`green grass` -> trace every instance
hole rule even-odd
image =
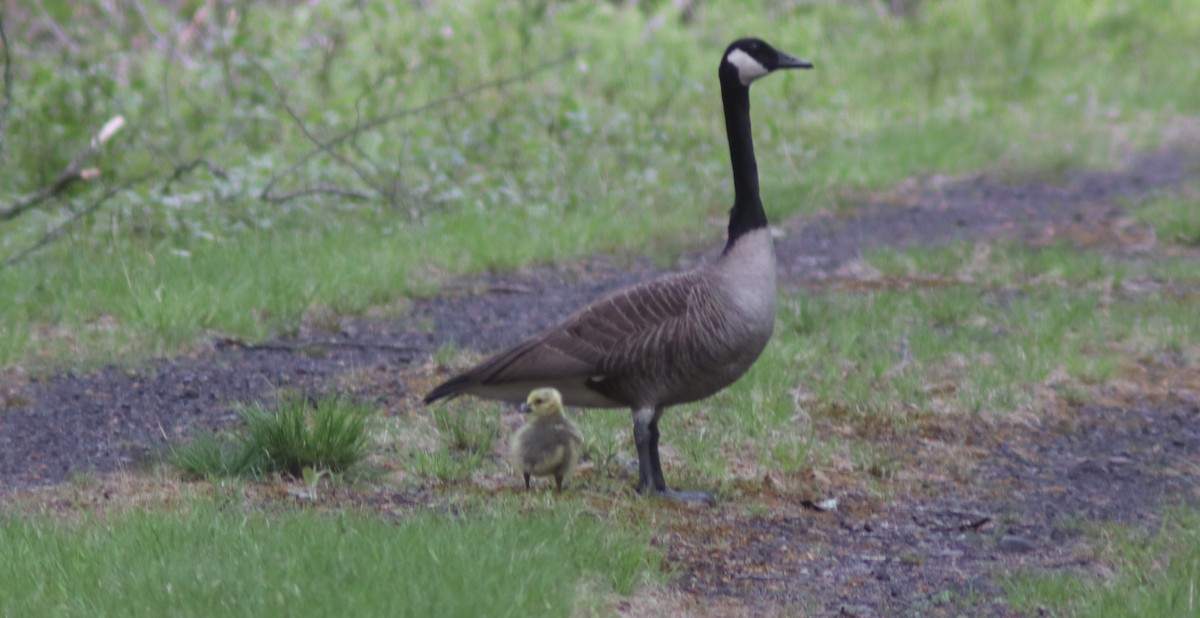
[[[1148,618],[1185,618],[1200,614],[1200,597],[1197,592],[1200,580],[1200,514],[1193,510],[1182,509],[1168,512],[1160,529],[1153,534],[1115,525],[1098,528],[1092,532],[1092,545],[1097,548],[1098,557],[1112,569],[1106,575],[1084,574],[1067,571],[1052,574],[1026,573],[1015,577],[1008,583],[1010,599],[1018,610],[1031,611],[1048,607],[1051,616],[1079,618],[1121,618],[1129,616]]]
[[[765,199],[773,218],[828,207],[847,192],[885,187],[914,174],[985,170],[1040,174],[1080,166],[1115,164],[1126,150],[1150,146],[1200,108],[1200,59],[1178,54],[1181,43],[1200,37],[1200,19],[1185,0],[1041,3],[956,0],[921,3],[912,18],[894,17],[868,3],[746,4],[730,0],[706,2],[695,22],[680,20],[668,3],[531,5],[470,2],[370,4],[355,8],[267,3],[200,21],[190,4],[154,3],[144,9],[47,0],[45,13],[16,7],[4,17],[14,54],[14,94],[0,179],[0,205],[47,183],[77,154],[94,129],[119,112],[129,124],[90,161],[104,173],[94,185],[150,173],[158,180],[137,186],[78,223],[62,240],[0,274],[0,365],[105,361],[172,352],[210,330],[255,339],[291,329],[312,310],[350,313],[435,289],[444,275],[608,251],[669,256],[683,244],[712,240],[731,193],[714,69],[720,48],[736,35],[755,33],[817,63],[817,71],[773,77],[754,87],[754,118]],[[516,75],[579,47],[580,56],[525,79],[391,122],[305,160],[314,146],[281,105],[281,97],[311,133],[326,141],[371,119],[425,104],[497,78]],[[40,211],[0,225],[0,257],[14,254],[91,200],[98,188],[83,184]],[[274,188],[278,194],[323,183],[370,195],[363,201],[322,193],[278,204],[256,199],[273,176],[304,160]],[[168,183],[175,166],[202,156],[221,168],[219,175],[202,167]],[[61,37],[45,31],[53,18]]]
[[[502,465],[500,461],[493,461],[493,447],[500,434],[500,417],[505,405],[483,401],[452,400],[429,409],[433,426],[431,433],[436,434],[436,440],[431,448],[412,448],[407,446],[397,453],[404,459],[406,468],[419,476],[449,482],[462,481],[478,470],[493,470]],[[411,418],[391,419],[391,427],[403,432]]]
[[[1200,188],[1193,186],[1181,194],[1161,197],[1137,206],[1134,211],[1135,217],[1140,224],[1150,226],[1155,230],[1156,236],[1162,242],[1178,244],[1191,247],[1200,247]]]
[[[216,479],[229,477],[250,476],[254,474],[248,452],[244,449],[232,435],[221,433],[210,433],[201,431],[193,435],[189,441],[172,447],[168,456],[169,461],[178,469],[188,475],[208,479]]]
[[[284,473],[299,478],[305,469],[342,472],[361,462],[367,454],[370,444],[369,423],[375,412],[372,408],[335,395],[329,395],[313,402],[303,395],[283,393],[277,399],[273,410],[260,403],[253,403],[241,412],[243,423],[234,436],[200,434],[187,443],[172,448],[171,461],[186,473],[207,478],[230,476],[258,476],[263,474]]]
[[[463,481],[489,461],[487,455],[481,452],[457,452],[444,447],[430,451],[412,451],[409,455],[408,467],[416,474],[423,477],[436,479],[446,482],[452,482]]]
[[[495,406],[487,406],[481,411],[477,405],[467,410],[442,406],[435,408],[431,411],[436,427],[448,447],[453,450],[471,453],[489,453],[499,432],[499,412],[502,406]]]
[[[944,245],[908,248],[902,251],[880,249],[868,251],[865,260],[887,277],[930,277],[995,286],[1025,285],[1031,282],[1066,287],[1102,289],[1118,288],[1127,281],[1143,278],[1165,283],[1200,283],[1194,258],[1158,256],[1151,260],[1131,260],[1112,251],[1082,249],[1066,244],[1058,244],[1033,251],[1016,243],[991,243],[957,242]]]
[[[287,511],[270,515],[201,503],[180,512],[134,512],[65,523],[46,518],[6,517],[0,519],[0,616],[210,616],[214,614],[253,616],[570,616],[574,609],[602,603],[581,593],[582,589],[629,594],[644,582],[657,579],[661,560],[644,535],[602,521],[566,505],[541,513],[520,513],[515,504],[500,505],[490,514],[450,517],[420,515],[393,523],[349,511],[327,516],[308,511]]]

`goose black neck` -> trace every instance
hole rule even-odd
[[[751,131],[749,88],[735,78],[727,79],[722,78],[722,96],[734,183],[735,196],[728,227],[728,238],[725,251],[729,250],[743,234],[767,226],[767,218],[760,199],[758,176]]]

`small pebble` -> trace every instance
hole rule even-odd
[[[1003,551],[1011,553],[1028,553],[1034,551],[1038,546],[1032,541],[1020,536],[1008,534],[1003,536],[998,543],[998,547]]]

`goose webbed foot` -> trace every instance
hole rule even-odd
[[[638,492],[644,496],[650,496],[682,504],[701,504],[711,506],[716,504],[715,493],[711,491],[695,490],[676,490],[664,487],[660,488],[644,486],[639,483]]]

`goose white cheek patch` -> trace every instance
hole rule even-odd
[[[748,86],[754,80],[767,74],[768,72],[764,66],[747,53],[740,49],[736,49],[729,53],[726,59],[729,63],[736,67],[738,71],[739,78],[742,84]]]

